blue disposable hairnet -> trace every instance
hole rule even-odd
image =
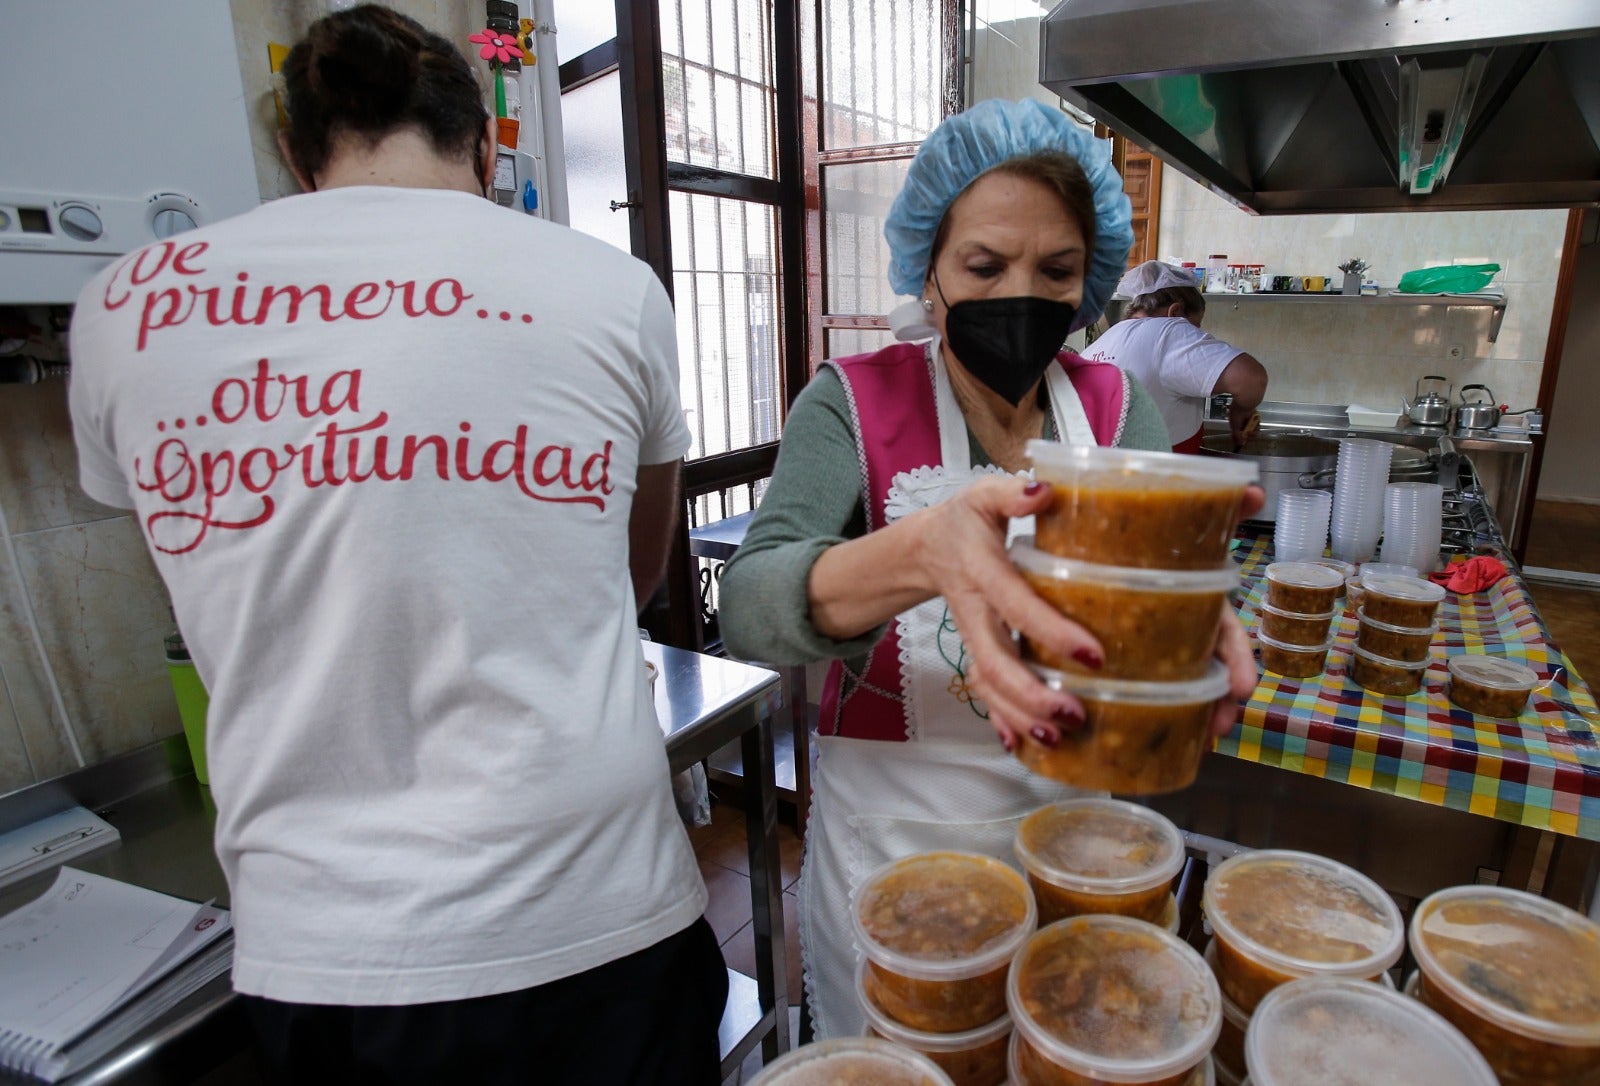
[[[1094,193],[1095,241],[1086,272],[1083,297],[1074,331],[1097,320],[1123,273],[1132,242],[1131,207],[1121,179],[1111,162],[1108,146],[1061,112],[1031,98],[1016,102],[990,99],[947,119],[926,138],[914,159],[905,183],[890,209],[884,229],[890,252],[889,282],[896,295],[917,295],[923,288],[938,227],[953,201],[982,174],[1008,160],[1044,152],[1062,152],[1079,161]]]

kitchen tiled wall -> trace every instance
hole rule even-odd
[[[1164,256],[1203,262],[1210,253],[1227,253],[1231,262],[1267,264],[1269,274],[1322,274],[1339,281],[1338,264],[1356,256],[1373,265],[1367,276],[1390,288],[1407,269],[1450,263],[1499,263],[1508,305],[1497,342],[1487,342],[1489,310],[1309,303],[1253,299],[1235,303],[1210,295],[1205,328],[1258,357],[1270,372],[1270,399],[1396,407],[1422,374],[1442,374],[1456,385],[1483,383],[1513,409],[1533,406],[1538,389],[1567,219],[1565,210],[1257,217],[1241,211],[1170,167],[1164,172],[1159,252]],[[1463,349],[1459,361],[1448,356],[1453,345]]]
[[[167,598],[136,523],[124,512],[99,505],[81,493],[62,380],[27,386],[0,385],[0,561],[0,793],[71,770],[79,764],[114,756],[181,730],[164,664],[163,639],[172,626]],[[296,185],[277,155],[276,117],[267,58],[267,42],[294,43],[310,22],[328,10],[327,0],[230,0],[262,200],[296,193]],[[460,45],[482,25],[483,5],[452,0],[385,0]],[[51,688],[51,673],[62,698],[59,707]],[[37,623],[27,621],[30,602]]]

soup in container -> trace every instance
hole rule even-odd
[[[1434,893],[1417,907],[1410,926],[1410,944],[1419,967],[1418,997],[1463,1032],[1506,1083],[1569,1086],[1600,1081],[1600,924],[1558,903],[1521,891],[1489,886],[1458,886]]]
[[[1153,810],[1124,801],[1102,798],[1066,800],[1031,813],[1019,824],[1013,845],[1034,893],[1041,925],[1079,914],[1112,914],[1128,916],[1165,926],[1173,883],[1183,867],[1185,857],[1183,836],[1172,822]]]
[[[1098,679],[1029,665],[1046,685],[1073,693],[1084,707],[1085,725],[1063,733],[1056,747],[1049,747],[1023,734],[1016,748],[1017,757],[1034,772],[1086,790],[1138,795],[1175,791],[1189,786],[1197,776],[1202,758],[1212,745],[1210,729],[1214,703],[1229,693],[1227,667],[1214,660],[1201,680],[1167,683]]]
[[[1203,1066],[1221,1027],[1221,1002],[1216,980],[1200,956],[1184,942],[1151,924],[1124,917],[1102,915],[1071,918],[1040,929],[1017,954],[1008,985],[1008,1003],[1013,1023],[1015,1054],[1013,1082],[1037,1086],[1132,1086],[1185,1086]]]
[[[1024,879],[1005,863],[982,855],[954,852],[932,852],[914,855],[885,865],[866,878],[854,895],[851,913],[856,939],[868,962],[862,985],[873,1004],[890,1019],[917,1030],[938,1033],[960,1032],[988,1025],[1006,1013],[1006,978],[1011,958],[1037,925],[1034,899]]]
[[[1328,639],[1335,612],[1331,610],[1318,614],[1306,614],[1284,611],[1268,603],[1263,603],[1259,609],[1258,616],[1261,633],[1275,641],[1303,648],[1318,647]]]
[[[1427,662],[1430,648],[1438,624],[1418,628],[1397,626],[1371,618],[1363,609],[1357,611],[1358,623],[1357,646],[1376,656],[1407,663]]]
[[[1435,624],[1437,609],[1447,593],[1443,587],[1425,579],[1387,574],[1362,573],[1360,583],[1364,593],[1361,603],[1362,610],[1371,619],[1402,627],[1414,628],[1431,627]]]
[[[1335,610],[1337,601],[1344,593],[1344,573],[1319,562],[1274,562],[1265,569],[1266,602],[1284,611],[1303,614],[1319,614]]]
[[[1321,675],[1326,669],[1328,655],[1336,640],[1336,635],[1331,635],[1322,643],[1314,647],[1285,644],[1257,630],[1256,639],[1260,648],[1260,661],[1264,670],[1291,678],[1307,678]]]
[[[1246,852],[1218,864],[1207,880],[1202,897],[1204,911],[1215,937],[1217,976],[1223,991],[1244,1013],[1252,1013],[1268,991],[1291,980],[1311,976],[1334,976],[1375,980],[1398,960],[1405,946],[1405,927],[1395,902],[1369,878],[1347,866],[1321,856],[1288,850]]]
[[[885,1041],[869,1038],[838,1038],[816,1042],[793,1049],[762,1069],[749,1086],[953,1086],[950,1078],[935,1064],[922,1055]]]
[[[1292,981],[1272,991],[1252,1015],[1246,1040],[1245,1055],[1250,1081],[1258,1086],[1296,1086],[1313,1081],[1319,1086],[1372,1086],[1377,1083],[1403,1083],[1433,1086],[1497,1086],[1497,1078],[1484,1058],[1453,1025],[1415,1000],[1383,987],[1350,978],[1315,978]]]
[[[1475,714],[1501,718],[1514,718],[1521,714],[1531,693],[1539,684],[1539,677],[1533,669],[1506,659],[1476,654],[1462,654],[1449,658],[1448,665],[1450,678],[1449,698],[1452,703]]]
[[[896,1021],[880,1010],[867,993],[865,983],[867,968],[864,958],[857,963],[857,991],[867,1018],[869,1035],[878,1037],[923,1055],[941,1068],[956,1086],[1002,1086],[1008,1074],[1008,1051],[1012,1026],[1007,1014],[985,1026],[955,1033],[934,1033],[912,1029]]]
[[[1023,658],[1057,670],[1117,678],[1156,681],[1190,680],[1202,677],[1213,654],[1227,596],[1240,583],[1235,569],[1172,571],[1108,566],[1057,557],[1020,541],[1011,547],[1011,556],[1022,576],[1040,597],[1095,636],[1104,648],[1104,666],[1093,673],[1069,656],[1061,656],[1022,635]]]
[[[1057,556],[1116,566],[1196,570],[1224,567],[1246,488],[1259,477],[1256,464],[1244,460],[1060,443],[1032,440],[1026,448],[1038,480],[1051,486],[1054,500],[1049,508],[1037,514],[1035,547]]]
[[[1392,696],[1409,696],[1416,693],[1421,687],[1429,662],[1426,658],[1420,661],[1409,662],[1379,655],[1357,645],[1353,652],[1349,676],[1360,686],[1370,691]]]

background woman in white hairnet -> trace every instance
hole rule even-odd
[[[1118,293],[1131,299],[1122,320],[1093,342],[1085,357],[1114,364],[1135,377],[1152,396],[1165,421],[1174,451],[1199,453],[1207,398],[1223,393],[1231,393],[1230,424],[1236,448],[1244,445],[1260,425],[1256,410],[1265,395],[1269,375],[1257,359],[1201,329],[1206,303],[1192,275],[1182,269],[1152,259],[1130,270],[1119,283]]]
[[[1005,557],[1006,526],[1046,506],[1050,490],[1019,476],[1029,438],[1166,450],[1166,428],[1145,392],[1118,369],[1059,351],[1066,335],[1097,317],[1122,271],[1131,242],[1130,207],[1104,147],[1064,116],[1035,101],[987,102],[944,122],[923,144],[886,222],[893,290],[916,299],[896,313],[899,338],[921,340],[826,364],[794,404],[771,486],[722,582],[721,619],[725,644],[738,656],[775,662],[833,661],[823,693],[812,806],[801,884],[800,930],[808,995],[819,1036],[859,1034],[865,1021],[855,994],[848,896],[865,874],[889,859],[937,847],[982,852],[1010,861],[1012,834],[1020,817],[1070,790],[1029,773],[1010,753],[1022,731],[1049,745],[1083,722],[1081,703],[1040,683],[1017,658],[1009,630],[1019,629],[1094,668],[1102,661],[1099,643],[1034,596]],[[1254,687],[1257,674],[1236,618],[1221,642],[1240,697]],[[1218,706],[1219,726],[1232,722],[1232,706]]]

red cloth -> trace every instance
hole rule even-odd
[[[1452,565],[1443,570],[1429,575],[1431,580],[1459,594],[1469,594],[1481,591],[1493,585],[1506,576],[1508,571],[1504,564],[1490,556],[1476,556],[1459,565]]]

